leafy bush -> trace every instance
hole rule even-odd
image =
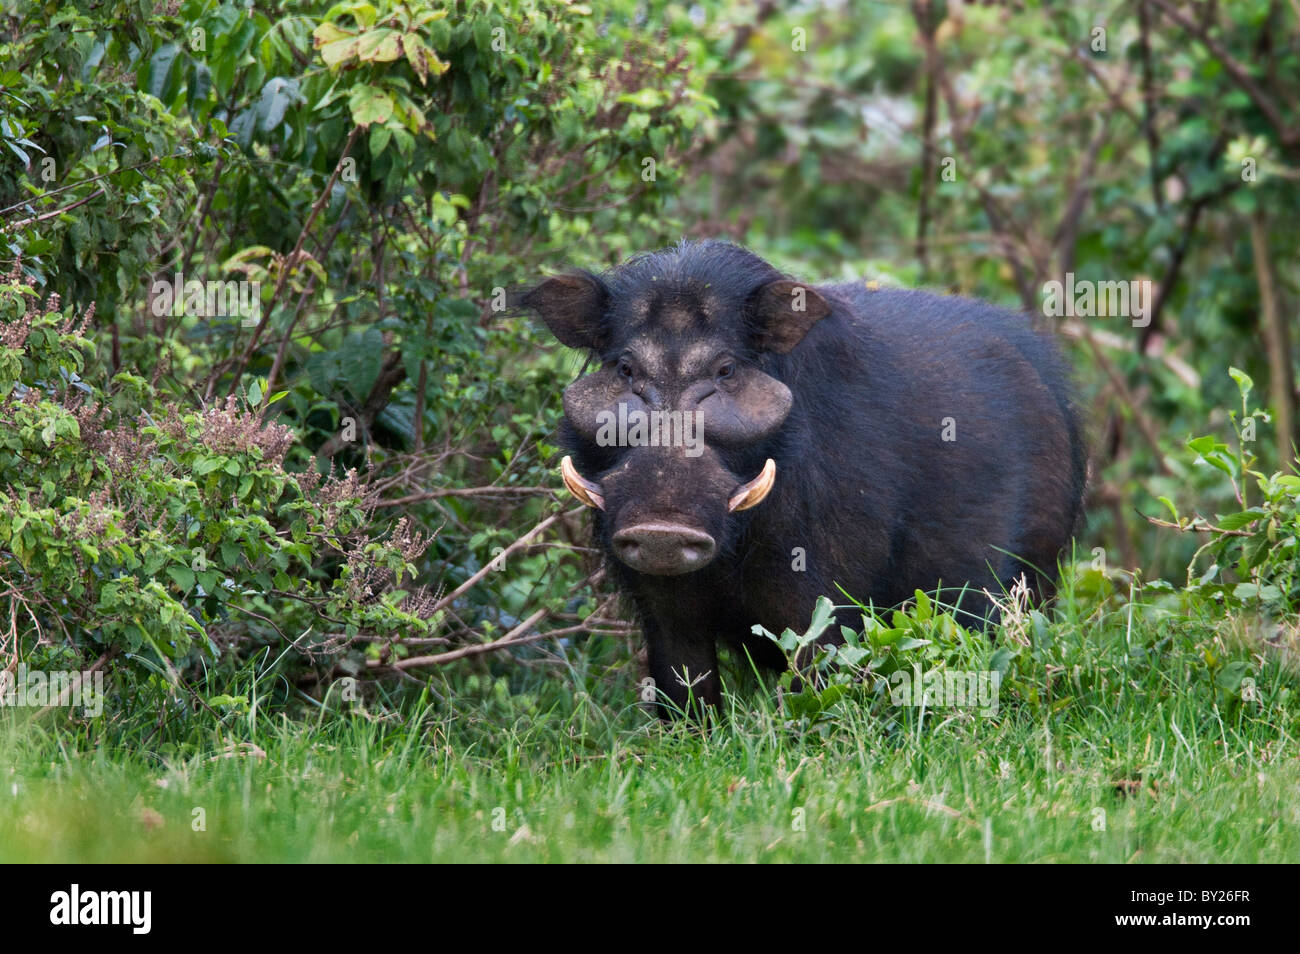
[[[713,108],[681,40],[693,31],[686,20],[668,36],[640,30],[637,4],[619,2],[602,11],[541,1],[346,4],[296,0],[266,9],[210,0],[156,4],[72,2],[50,11],[29,1],[4,14],[0,77],[0,196],[5,254],[15,267],[7,293],[4,436],[21,455],[4,461],[6,611],[28,650],[94,659],[110,652],[168,676],[273,649],[290,686],[385,671],[409,654],[485,643],[529,620],[556,619],[571,633],[600,605],[574,524],[553,511],[553,437],[568,360],[538,346],[524,318],[504,307],[507,289],[561,263],[611,260],[665,240],[675,227],[660,214],[688,165],[681,161]],[[175,282],[234,280],[254,287],[249,315],[191,308]],[[15,305],[55,289],[77,312]],[[543,520],[554,530],[500,562],[501,553]],[[413,584],[414,578],[449,595],[435,599]]]
[[[371,535],[365,489],[355,473],[322,479],[316,472],[290,473],[282,465],[294,437],[283,425],[264,422],[263,413],[278,397],[231,398],[198,412],[181,408],[161,397],[151,382],[124,371],[108,379],[84,333],[92,314],[75,315],[52,297],[43,309],[15,270],[0,290],[0,578],[15,617],[22,616],[20,655],[80,663],[97,656],[168,672],[174,682],[188,669],[217,662],[228,649],[237,657],[265,644],[309,658],[318,651],[342,652],[360,632],[377,637],[428,633],[432,625],[427,594],[405,587],[428,541],[400,519],[382,539]]]
[[[1296,613],[1300,598],[1300,476],[1280,471],[1267,474],[1257,469],[1256,444],[1260,429],[1272,420],[1265,410],[1250,407],[1253,381],[1246,373],[1233,367],[1229,373],[1238,386],[1242,410],[1228,414],[1236,439],[1234,449],[1211,435],[1196,437],[1186,442],[1200,464],[1215,468],[1228,477],[1238,507],[1209,519],[1199,515],[1185,517],[1168,497],[1160,498],[1172,514],[1173,522],[1158,521],[1181,531],[1208,534],[1208,540],[1198,548],[1188,568],[1187,590],[1212,600],[1222,608],[1280,615]]]
[[[925,679],[942,680],[947,673],[988,677],[994,672],[999,685],[1027,640],[1010,640],[996,646],[984,632],[968,630],[946,607],[919,590],[909,604],[888,614],[854,603],[862,612],[862,629],[840,626],[841,645],[820,645],[816,642],[835,622],[833,602],[823,596],[817,603],[810,625],[802,635],[788,629],[777,635],[755,625],[754,633],[772,640],[784,652],[790,668],[778,678],[787,712],[792,719],[806,726],[828,726],[835,721],[836,708],[841,702],[870,713],[888,731],[914,723],[900,706],[897,688],[919,682],[920,699],[925,699]],[[1006,607],[1022,630],[1026,619],[1039,628],[1046,628],[1046,618],[1036,610],[1027,610],[1023,592],[1010,594]]]

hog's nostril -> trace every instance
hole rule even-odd
[[[716,553],[716,543],[709,534],[684,525],[663,523],[644,523],[618,531],[613,538],[615,553],[622,562],[641,572],[658,575],[675,575],[690,572],[706,565]]]

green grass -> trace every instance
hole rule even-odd
[[[635,671],[628,661],[609,669],[595,648],[569,656],[564,665],[496,666],[498,675],[453,673],[417,698],[349,713],[323,709],[291,719],[283,714],[176,715],[159,731],[157,718],[119,713],[78,725],[4,715],[0,727],[0,861],[620,861],[1277,862],[1300,860],[1300,786],[1295,678],[1283,660],[1219,636],[1224,626],[1138,608],[1131,631],[1123,611],[1090,610],[1067,598],[1047,643],[1022,649],[996,718],[950,710],[918,720],[911,709],[890,720],[869,707],[842,703],[829,723],[813,727],[786,724],[762,686],[731,696],[731,718],[707,731],[661,726],[635,705]],[[1245,661],[1258,694],[1245,700],[1215,681],[1230,660]],[[203,811],[207,830],[192,830],[197,808]]]

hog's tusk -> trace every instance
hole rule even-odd
[[[774,484],[776,470],[776,466],[773,460],[769,458],[758,476],[740,487],[734,495],[728,500],[728,511],[735,512],[751,508],[762,502],[769,494]]]
[[[599,485],[586,479],[580,475],[569,456],[564,456],[561,462],[561,475],[567,489],[580,501],[588,506],[604,510],[604,497]]]

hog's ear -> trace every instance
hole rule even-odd
[[[523,306],[536,312],[556,338],[562,343],[572,348],[599,351],[603,343],[604,313],[608,294],[603,284],[594,276],[584,273],[569,273],[548,278],[522,295],[520,302]]]
[[[815,323],[830,313],[831,308],[824,298],[810,285],[788,279],[778,279],[758,289],[752,300],[752,312],[755,318],[756,344],[762,350],[785,354],[795,347]]]

